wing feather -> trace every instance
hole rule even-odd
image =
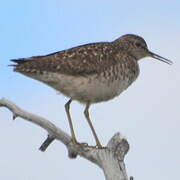
[[[44,56],[36,56],[28,58],[15,59],[11,60],[17,64],[13,65],[14,67],[15,65],[14,71],[16,71],[22,73],[30,73],[34,72],[39,71],[55,72],[60,73],[72,75],[79,75],[81,76],[88,75],[101,72],[113,65],[117,63],[117,59],[115,55],[117,52],[117,48],[113,47],[114,46],[109,45],[109,42],[102,42],[100,43],[96,43],[84,45],[73,48],[67,50],[61,51]]]

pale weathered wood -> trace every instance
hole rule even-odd
[[[0,107],[5,107],[9,109],[13,114],[13,119],[20,117],[37,125],[48,131],[48,137],[44,142],[40,148],[41,151],[45,151],[46,149],[54,139],[61,141],[67,148],[68,152],[70,158],[76,158],[78,155],[94,163],[100,167],[103,170],[106,180],[128,180],[128,176],[127,176],[124,162],[124,158],[129,149],[129,145],[126,139],[122,134],[118,133],[115,134],[110,140],[105,148],[101,149],[97,149],[96,147],[88,146],[87,144],[83,144],[75,145],[71,143],[71,138],[68,134],[52,123],[48,120],[39,116],[33,114],[25,111],[20,108],[16,105],[10,101],[6,99],[0,99]]]

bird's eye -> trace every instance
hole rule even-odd
[[[135,44],[137,48],[138,46],[138,48],[142,47],[141,43],[137,42]]]

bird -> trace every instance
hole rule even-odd
[[[28,58],[12,59],[15,64],[11,64],[14,66],[14,71],[22,74],[26,76],[44,83],[69,98],[68,102],[65,105],[65,109],[69,124],[73,144],[80,144],[77,140],[74,130],[70,112],[70,105],[72,101],[77,101],[85,105],[84,115],[89,125],[96,142],[96,147],[101,148],[103,147],[100,142],[97,135],[90,118],[89,109],[92,104],[108,101],[118,96],[132,84],[136,80],[139,75],[139,60],[148,57],[154,58],[171,65],[173,62],[150,51],[144,39],[138,35],[130,34],[126,34],[112,41],[90,43],[74,47],[46,55],[40,56],[33,56]]]

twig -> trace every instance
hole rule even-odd
[[[47,148],[55,139],[55,138],[49,135],[48,136],[47,138],[40,147],[39,150],[41,150],[43,153]]]

